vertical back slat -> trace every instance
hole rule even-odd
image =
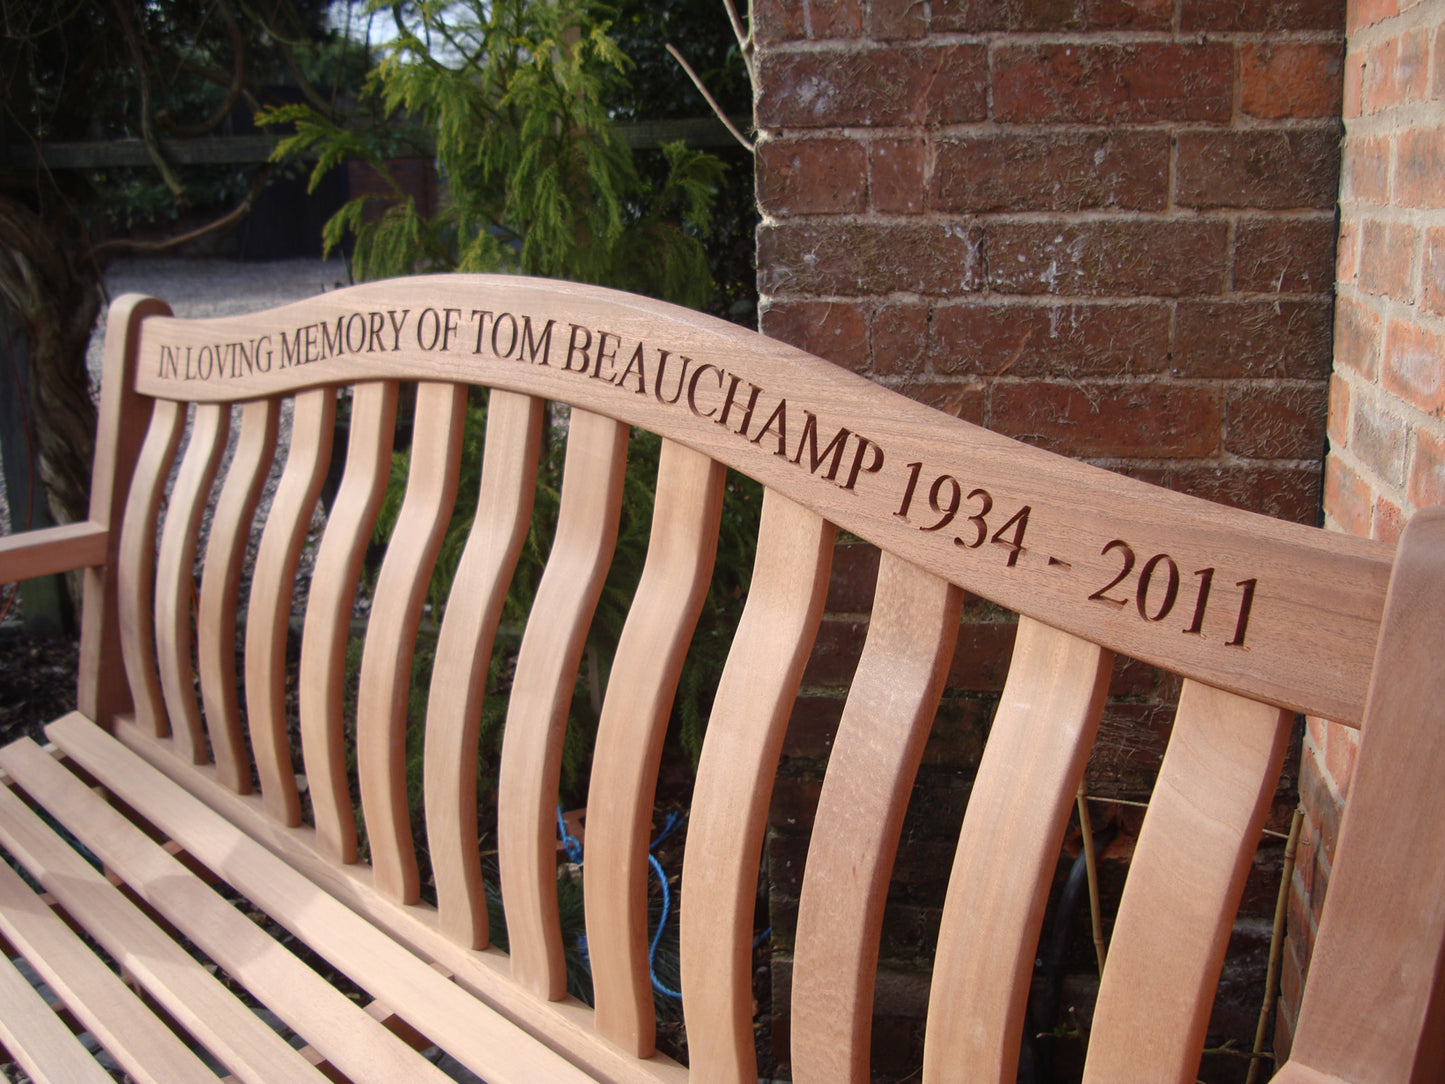
[[[1182,690],[1170,740],[1131,863],[1102,978],[1085,1069],[1085,1080],[1102,1083],[1127,1079],[1194,1082],[1223,958],[1263,822],[1270,808],[1294,718],[1291,712],[1186,680]]]
[[[133,703],[124,662],[117,591],[121,575],[117,562],[121,544],[123,513],[126,506],[132,475],[154,403],[133,390],[138,364],[137,340],[142,322],[150,315],[170,315],[170,307],[158,300],[129,294],[113,302],[107,317],[101,397],[96,434],[96,457],[91,480],[89,520],[108,529],[107,565],[84,569],[77,685],[77,709],[106,728]]]
[[[934,964],[926,1036],[924,1080],[948,1080],[967,1064],[970,1080],[1014,1082],[1038,937],[1067,820],[1097,729],[1112,670],[1112,652],[1024,617],[1020,619],[1007,680],[969,798],[945,903]]]
[[[877,955],[887,887],[912,784],[934,716],[957,637],[962,601],[961,590],[885,552],[881,558],[875,603],[866,641],[829,760],[814,824],[799,905],[792,997],[792,1056],[794,1073],[801,1079],[866,1082],[869,1078],[869,1047]]]
[[[214,510],[208,541],[198,609],[198,663],[206,727],[219,779],[238,793],[249,793],[253,786],[243,729],[236,678],[239,592],[242,569],[248,546],[251,523],[274,455],[279,413],[278,401],[269,398],[241,405],[239,434],[234,454]]]
[[[556,534],[520,648],[504,732],[498,795],[499,871],[507,922],[513,978],[532,994],[554,1001],[566,993],[566,980],[556,893],[555,813],[565,723],[587,632],[615,548],[629,427],[602,416],[575,409],[570,416],[559,517]]]
[[[726,469],[721,464],[669,440],[662,443],[647,559],[616,652],[599,726],[588,798],[587,860],[583,879],[588,945],[599,1033],[639,1057],[649,1057],[655,1049],[655,1021],[648,953],[647,895],[652,808],[662,748],[683,661],[709,587],[716,551]]]
[[[198,404],[193,412],[190,438],[174,482],[157,559],[156,612],[157,659],[163,693],[178,754],[198,764],[208,762],[205,735],[195,688],[191,609],[197,598],[194,573],[200,524],[231,426],[229,405]]]
[[[345,658],[357,583],[390,472],[397,399],[396,382],[359,383],[353,390],[345,470],[317,553],[307,605],[300,658],[298,708],[303,752],[318,850],[330,860],[344,864],[357,861],[357,834],[347,774],[344,719]]]
[[[406,726],[415,638],[432,570],[455,501],[467,392],[465,385],[425,383],[418,385],[413,439],[405,495],[383,562],[371,608],[359,679],[357,731],[357,771],[376,889],[385,897],[406,904],[418,900],[419,882],[406,789]]]
[[[1420,509],[1403,531],[1389,590],[1367,705],[1357,767],[1350,788],[1291,1053],[1291,1064],[1317,1067],[1323,1079],[1376,1079],[1423,1084],[1445,1078],[1445,855],[1445,666],[1441,665],[1445,620],[1439,586],[1445,582],[1445,508]]]
[[[828,521],[771,491],[766,491],[758,533],[758,549],[746,603],[716,693],[701,754],[691,807],[683,869],[680,947],[682,984],[690,1063],[701,1081],[756,1079],[751,946],[759,864],[772,788],[786,727],[821,618],[828,585],[835,531]]]
[[[273,817],[289,826],[300,823],[300,806],[289,742],[285,702],[285,658],[296,571],[329,461],[334,426],[335,392],[329,387],[299,393],[294,400],[290,449],[266,522],[254,568],[247,615],[244,660],[248,727],[265,809]]]
[[[132,692],[136,722],[148,733],[161,738],[169,733],[157,665],[154,632],[155,536],[160,505],[186,417],[183,405],[172,401],[158,400],[152,412],[151,423],[140,452],[129,492],[120,542],[118,600],[118,612],[126,673]]]
[[[438,921],[443,932],[457,942],[480,949],[488,943],[488,923],[479,852],[476,789],[480,718],[495,635],[509,584],[530,524],[545,407],[542,400],[494,389],[488,397],[487,424],[476,516],[451,589],[457,604],[448,606],[439,635],[430,689],[424,750],[424,783],[428,837],[438,898]]]

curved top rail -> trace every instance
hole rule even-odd
[[[1131,656],[1231,691],[1357,725],[1361,717],[1392,554],[1389,545],[1346,537],[1173,493],[1012,440],[937,412],[805,352],[704,314],[604,288],[521,277],[453,274],[367,283],[254,315],[200,320],[150,317],[139,334],[137,391],[162,399],[236,401],[316,386],[386,378],[462,381],[505,388],[569,403],[663,434],[749,475],[844,528],[983,597]]]

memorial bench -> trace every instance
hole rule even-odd
[[[127,295],[111,306],[90,521],[0,541],[0,579],[85,570],[78,710],[0,752],[0,936],[0,1043],[36,1079],[106,1078],[73,1034],[88,1031],[133,1079],[311,1077],[411,1082],[439,1075],[416,1050],[438,1046],[486,1081],[683,1080],[690,1071],[657,1054],[648,962],[648,851],[659,759],[680,669],[712,570],[727,467],[765,487],[750,589],[714,702],[691,803],[681,882],[681,983],[691,1075],[702,1081],[756,1080],[751,979],[754,901],[769,798],[785,729],[823,609],[835,531],[848,531],[882,550],[870,623],[823,784],[798,917],[791,997],[792,1072],[799,1081],[865,1080],[881,915],[904,810],[954,648],[965,591],[1019,614],[1011,667],[965,816],[939,935],[928,1019],[925,1079],[1013,1080],[1039,931],[1062,839],[1101,714],[1115,651],[1182,675],[1180,704],[1116,919],[1090,1037],[1090,1081],[1194,1081],[1226,941],[1298,712],[1365,728],[1292,1051],[1279,1080],[1438,1081],[1445,1066],[1441,964],[1445,871],[1445,514],[1418,513],[1396,548],[1253,515],[1149,486],[979,430],[789,347],[697,313],[602,289],[516,278],[456,275],[364,284],[253,316],[181,321],[159,301]],[[647,559],[610,669],[588,790],[584,892],[595,1010],[567,996],[557,901],[556,805],[563,730],[590,618],[614,548],[629,436],[635,426],[663,437]],[[496,848],[510,953],[489,946],[476,802],[478,722],[504,595],[530,520],[544,423],[566,434],[557,532],[517,654],[499,771]],[[478,510],[439,631],[424,723],[424,829],[437,902],[424,902],[404,767],[412,648],[439,539],[453,504],[470,386],[490,387]],[[370,601],[353,719],[344,707],[355,591],[387,476],[400,382],[417,382],[408,486]],[[331,456],[338,388],[351,388],[345,468],[313,556],[294,691],[287,688],[285,651],[298,565]],[[285,461],[243,595],[248,532],[273,454]],[[229,469],[216,481],[235,407],[239,422]],[[289,398],[289,445],[276,435]],[[49,990],[22,977],[21,956]]]

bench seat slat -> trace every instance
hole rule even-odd
[[[1014,1082],[1037,943],[1068,817],[1096,734],[1112,670],[1113,654],[1089,642],[1021,617],[1006,683],[969,797],[942,916],[929,1001],[924,1080],[941,1082],[967,1064],[971,1080]]]
[[[674,698],[685,657],[710,584],[721,516],[725,468],[714,460],[672,442],[663,441],[646,562],[615,655],[599,724],[587,801],[587,858],[583,877],[588,945],[599,1033],[642,1058],[655,1050],[655,1017],[648,954],[649,844],[658,771]]]
[[[960,589],[885,552],[880,561],[873,616],[833,746],[819,799],[799,903],[793,978],[792,1054],[794,1071],[804,1079],[865,1082],[869,1079],[869,1045],[878,949],[886,894],[911,787],[939,701],[957,637],[963,597]]]
[[[329,462],[337,397],[331,388],[317,388],[296,395],[293,405],[291,446],[267,517],[256,559],[247,612],[244,655],[247,719],[253,755],[265,808],[281,822],[292,826],[300,821],[300,801],[290,749],[285,701],[285,657],[297,565]]]
[[[318,843],[323,855],[337,863],[357,861],[357,833],[348,780],[343,713],[346,653],[355,596],[364,558],[389,476],[398,391],[395,381],[358,384],[353,390],[345,468],[322,539],[318,546],[305,617],[298,680],[300,734]]]
[[[239,793],[248,793],[253,785],[241,716],[236,678],[239,590],[252,521],[274,455],[280,406],[274,398],[242,404],[236,449],[216,503],[208,536],[197,618],[197,657],[206,728],[213,758],[222,779]]]
[[[682,880],[685,905],[681,911],[680,956],[691,1065],[703,1080],[744,1080],[757,1078],[753,1012],[753,926],[759,868],[769,804],[785,732],[822,615],[832,561],[835,528],[819,516],[769,489],[764,495],[757,554],[746,603],[716,693],[700,758],[690,814]]]
[[[1224,955],[1256,846],[1275,791],[1294,719],[1291,712],[1185,680],[1170,739],[1135,848],[1104,967],[1085,1069],[1085,1080],[1094,1084],[1130,1079],[1194,1082]]]
[[[556,891],[556,803],[566,720],[587,633],[616,545],[629,427],[600,415],[574,409],[570,416],[558,523],[555,537],[520,648],[504,731],[498,793],[498,857],[513,974],[523,989],[553,1001],[566,993],[566,977]]]
[[[168,1084],[173,1081],[214,1079],[214,1075],[138,998],[23,881],[6,863],[0,863],[0,929],[70,1012],[135,1080]],[[14,1055],[30,1045],[38,1058],[48,1056],[51,1047],[64,1047],[54,1028],[59,1022],[47,1006],[43,1014],[52,1017],[52,1024],[31,1015],[20,1003],[27,1002],[20,990],[11,987],[12,975],[33,995],[39,996],[5,959],[6,1009],[0,1012],[0,1023],[13,1022],[6,1039]],[[77,1080],[90,1079],[83,1070],[96,1068],[96,1062],[85,1052],[83,1068],[57,1067],[50,1069],[58,1079]],[[0,797],[0,818],[13,818],[15,807]],[[59,1034],[71,1040],[69,1029],[60,1024]]]
[[[592,1009],[571,996],[550,1002],[520,989],[512,980],[508,955],[493,947],[478,951],[467,948],[440,931],[435,909],[427,904],[399,905],[378,895],[371,883],[370,872],[363,864],[337,865],[317,855],[314,830],[308,826],[286,827],[275,822],[264,812],[258,795],[237,795],[218,782],[210,766],[194,768],[175,757],[169,739],[153,740],[132,723],[122,719],[116,736],[128,751],[145,760],[294,869],[409,950],[443,968],[455,982],[500,1015],[530,1033],[545,1036],[548,1043],[597,1079],[683,1084],[689,1079],[688,1070],[661,1054],[640,1062],[595,1034]]]
[[[399,902],[416,902],[421,884],[413,841],[406,783],[406,727],[415,637],[434,563],[454,504],[467,393],[464,384],[422,383],[417,390],[414,438],[410,453],[406,491],[377,581],[363,651],[357,698],[357,771],[376,889]]]
[[[120,538],[119,581],[117,588],[118,615],[125,668],[133,700],[135,718],[146,731],[158,737],[170,734],[157,668],[154,619],[155,563],[155,535],[166,477],[173,462],[186,417],[183,405],[163,400],[156,402],[136,466],[135,477],[127,497],[125,516]]]
[[[12,792],[0,794],[4,843],[65,909],[154,999],[237,1076],[250,1081],[315,1079],[310,1067],[295,1051],[65,842],[39,821]],[[34,743],[25,739],[0,751],[0,764],[31,795],[165,915],[178,897],[195,906],[211,891]],[[252,923],[215,896],[215,906],[199,906],[196,943],[219,935],[235,955],[241,952],[275,953],[276,945]],[[137,862],[147,862],[149,869],[137,877]],[[222,966],[235,962],[212,954]],[[244,965],[232,974],[247,975]]]
[[[207,759],[205,735],[193,678],[191,605],[196,599],[194,572],[197,544],[202,517],[230,429],[230,407],[201,403],[193,410],[190,437],[166,505],[166,519],[157,557],[155,619],[159,674],[168,717],[178,747],[199,764]]]
[[[459,603],[447,607],[439,632],[429,694],[423,768],[427,832],[438,899],[438,921],[443,932],[468,948],[485,947],[489,934],[477,824],[477,766],[481,716],[493,645],[509,585],[530,525],[541,445],[544,402],[496,389],[490,393],[476,517],[457,568],[451,595]]]
[[[0,1044],[33,1081],[63,1081],[69,1084],[113,1084],[112,1078],[90,1054],[81,1042],[52,1011],[9,958],[0,958]],[[137,1074],[138,1079],[147,1079],[141,1074]]]
[[[332,964],[490,1084],[543,1081],[583,1081],[587,1077],[561,1057],[476,1001],[473,997],[278,858],[274,854],[79,715],[73,713],[48,726],[46,735],[89,773]]]

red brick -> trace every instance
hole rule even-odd
[[[981,426],[986,424],[989,393],[978,381],[958,380],[935,380],[931,381],[919,381],[898,385],[897,389],[919,402],[957,418]]]
[[[853,371],[867,374],[870,366],[868,343],[867,311],[863,305],[856,303],[792,301],[775,301],[762,314],[762,330],[769,335],[825,358]]]
[[[1228,228],[1225,222],[1199,219],[1126,219],[1077,222],[993,222],[987,228],[989,287],[1002,293],[1089,296],[1121,296],[1142,295],[1171,297],[1218,294],[1224,287]]]
[[[1403,486],[1405,479],[1406,428],[1400,417],[1384,408],[1375,396],[1363,395],[1356,400],[1351,416],[1351,424],[1348,446],[1363,468],[1371,474],[1374,480],[1395,488]]]
[[[1338,365],[1359,372],[1367,381],[1374,382],[1377,378],[1381,349],[1381,326],[1379,314],[1349,297],[1341,297],[1336,302],[1334,356]]]
[[[1331,368],[1332,310],[1327,297],[1314,300],[1247,301],[1189,300],[1179,302],[1172,373],[1189,378],[1283,377],[1323,380]]]
[[[1243,457],[1269,459],[1320,459],[1324,449],[1327,403],[1326,385],[1322,382],[1261,383],[1242,381],[1229,384],[1226,393],[1226,451]]]
[[[1342,799],[1347,801],[1359,746],[1359,735],[1357,730],[1337,725],[1332,728],[1324,766]]]
[[[1399,0],[1349,0],[1347,23],[1347,29],[1351,33],[1382,21],[1398,14],[1400,9]]]
[[[927,208],[927,173],[929,157],[929,146],[921,139],[878,139],[869,143],[871,209],[882,213],[911,214],[922,212]]]
[[[1135,373],[1164,372],[1169,360],[1170,314],[1165,302],[1039,305],[1035,303],[986,302],[939,306],[933,314],[931,350],[932,370],[943,375],[971,374],[1022,377],[1046,376],[1115,377]]]
[[[870,0],[868,14],[868,34],[876,41],[915,39],[924,36],[929,28],[925,6],[915,0]]]
[[[1407,303],[1413,301],[1413,255],[1416,239],[1416,230],[1410,224],[1402,222],[1391,223],[1368,218],[1362,224],[1359,237],[1360,257],[1359,287],[1367,293],[1386,296]]]
[[[1433,227],[1425,231],[1421,264],[1421,287],[1418,299],[1421,309],[1436,315],[1445,315],[1445,227]]]
[[[1435,417],[1445,416],[1445,337],[1420,325],[1392,319],[1387,328],[1382,370],[1382,384],[1384,388],[1419,409]]]
[[[1445,208],[1445,185],[1441,179],[1445,177],[1445,126],[1430,127],[1406,127],[1398,135],[1394,195],[1394,205],[1412,208]]]
[[[1233,207],[1269,209],[1306,208],[1333,209],[1338,195],[1339,167],[1338,132],[1333,124],[1326,128],[1234,131],[1198,131],[1181,133],[1178,139],[1176,198],[1181,206],[1201,208]]]
[[[1074,457],[1102,457],[1195,458],[1213,455],[1219,450],[1222,416],[1217,389],[1211,386],[1152,383],[1101,384],[1072,381],[1066,384],[1033,381],[1007,382],[994,385],[989,418],[990,429]]]
[[[832,0],[825,4],[800,4],[792,0],[758,0],[752,7],[757,41],[763,45],[809,39],[858,38],[862,29],[862,0]]]
[[[1350,386],[1339,373],[1331,375],[1328,414],[1328,435],[1333,449],[1347,446],[1351,423],[1350,416],[1351,397]]]
[[[853,139],[769,139],[759,143],[757,149],[757,197],[761,209],[768,213],[783,215],[862,212],[867,206],[867,155],[865,147]]]
[[[1407,495],[1411,503],[1418,508],[1445,504],[1445,438],[1420,427],[1414,434],[1414,452],[1411,463]]]
[[[953,124],[986,119],[987,59],[984,45],[952,44],[939,46],[867,47],[825,52],[765,51],[759,54],[757,116],[760,127],[828,127],[861,125]]]
[[[1228,121],[1233,108],[1233,49],[1223,44],[1140,43],[1127,45],[1105,44],[1050,44],[998,47],[994,57],[993,111],[996,121],[1020,123],[1088,122],[1093,123],[1142,123],[1154,121]]]
[[[1339,115],[1342,105],[1342,71],[1343,43],[1274,41],[1244,44],[1240,54],[1240,109],[1247,115],[1264,119],[1331,117]]]
[[[1337,456],[1330,456],[1326,461],[1324,484],[1324,509],[1346,533],[1368,538],[1372,522],[1373,498],[1367,484]]]
[[[1342,168],[1344,176],[1342,187],[1342,199],[1384,206],[1389,203],[1389,171],[1394,139],[1386,134],[1381,136],[1347,138],[1342,153]]]
[[[1427,99],[1429,92],[1428,76],[1429,40],[1426,28],[1416,28],[1378,43],[1367,51],[1364,65],[1362,95],[1363,112],[1368,115]]]
[[[1173,0],[987,0],[932,0],[932,25],[935,31],[975,33],[996,32],[1034,32],[1100,30],[1172,30]]]
[[[1352,218],[1342,218],[1338,233],[1336,257],[1336,280],[1339,285],[1356,285],[1358,277],[1359,221]]]
[[[939,143],[933,181],[933,205],[936,210],[978,213],[993,211],[1061,211],[1109,208],[1136,210],[1163,210],[1168,196],[1170,147],[1166,132],[1103,131],[1041,135],[1006,133],[951,139]]]
[[[872,545],[859,542],[841,542],[834,547],[829,589],[825,610],[831,613],[858,614],[870,612],[873,605],[880,552]]]
[[[880,306],[873,316],[871,348],[876,373],[883,375],[899,375],[917,377],[923,372],[927,359],[930,329],[929,310],[922,304],[893,303]]]
[[[1344,29],[1345,0],[1181,0],[1181,29],[1186,33],[1200,31],[1338,30]]]
[[[759,206],[765,212],[780,215],[859,213],[867,208],[866,147],[857,141],[845,139],[806,139],[780,138],[761,141],[758,146],[757,187]]]
[[[1264,218],[1242,217],[1235,227],[1234,286],[1239,291],[1279,293],[1330,293],[1335,274],[1336,229],[1333,214],[1318,213],[1309,217],[1291,218]]]
[[[1361,117],[1363,110],[1363,90],[1365,63],[1365,56],[1363,52],[1347,52],[1345,62],[1342,95],[1342,114],[1344,119],[1349,120]]]
[[[816,219],[761,227],[758,233],[758,265],[763,288],[771,293],[810,296],[856,296],[886,294],[903,291],[951,297],[982,288],[982,232],[979,227],[948,222],[897,224],[862,221]]]
[[[1377,496],[1373,517],[1371,537],[1393,544],[1397,543],[1404,528],[1407,517],[1401,508],[1387,497]]]
[[[1429,84],[1430,30],[1423,26],[1404,31],[1399,40],[1399,71],[1397,82],[1402,102],[1407,103],[1426,101],[1432,92]]]
[[[1445,24],[1436,29],[1433,50],[1433,63],[1434,79],[1430,94],[1431,98],[1435,100],[1445,99]]]
[[[1017,631],[1017,623],[1012,621],[974,621],[962,622],[947,683],[949,690],[977,692],[997,692],[1001,690],[1008,673]]]

